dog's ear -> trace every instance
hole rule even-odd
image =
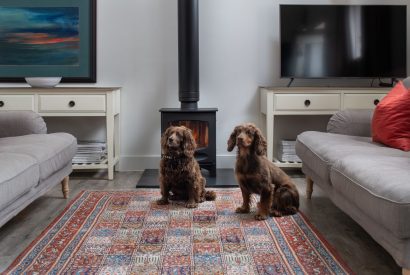
[[[173,126],[169,126],[171,127],[168,127],[162,135],[161,138],[161,147],[163,151],[166,151],[167,145],[167,141],[171,131],[173,128]]]
[[[262,134],[260,130],[255,125],[254,142],[254,148],[257,155],[262,156],[266,156],[267,150],[267,143],[265,138]]]
[[[185,155],[189,157],[193,157],[194,155],[195,150],[197,146],[194,138],[192,134],[192,131],[188,128],[184,127],[183,134],[184,141],[182,144],[183,150]]]
[[[227,142],[228,148],[227,146],[227,151],[231,152],[234,148],[236,145],[236,140],[237,136],[240,131],[242,126],[238,125],[240,126],[236,126],[230,136],[230,137]]]

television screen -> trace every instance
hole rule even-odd
[[[281,68],[281,76],[293,78],[323,78],[332,77],[391,78],[406,77],[406,6],[400,5],[280,5]]]

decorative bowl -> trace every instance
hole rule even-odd
[[[28,84],[32,87],[43,88],[50,88],[55,86],[61,82],[62,77],[26,77],[25,79]]]

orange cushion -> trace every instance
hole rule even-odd
[[[372,131],[373,141],[382,143],[388,146],[406,151],[410,151],[410,91],[405,87],[401,81],[379,102],[375,109],[372,122]]]

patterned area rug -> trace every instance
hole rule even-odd
[[[181,202],[174,202],[166,206],[159,206],[153,201],[159,197],[159,191],[151,189],[140,189],[136,191],[83,191],[44,232],[11,264],[6,273],[19,274],[60,274],[230,274],[347,274],[352,273],[319,234],[309,224],[301,214],[279,218],[271,218],[265,221],[256,221],[252,214],[235,214],[234,210],[242,201],[240,189],[215,189],[219,198],[214,202],[204,202],[196,209],[186,209]],[[255,211],[255,197],[251,211]]]

